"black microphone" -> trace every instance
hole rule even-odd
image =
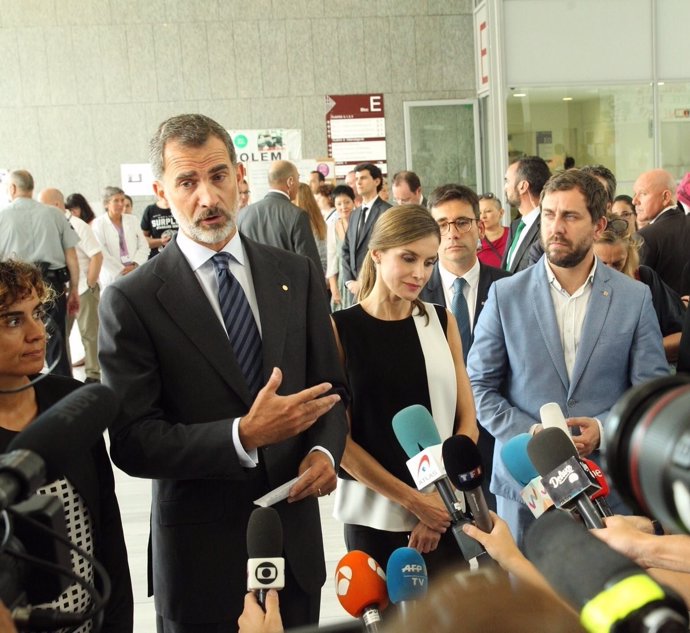
[[[423,405],[413,405],[400,410],[394,417],[392,423],[396,437],[409,458],[407,466],[419,490],[432,483],[436,488],[450,516],[451,522],[451,530],[464,558],[468,561],[484,553],[484,548],[474,539],[465,534],[461,527],[468,521],[441,464],[441,439],[430,412]]]
[[[98,441],[107,427],[118,415],[120,408],[120,400],[110,388],[99,384],[92,384],[81,387],[67,395],[40,415],[15,437],[6,448],[8,452],[0,456],[0,510],[30,497],[38,487],[61,476],[67,468]]]
[[[282,555],[283,549],[283,538],[282,525],[278,512],[272,507],[254,509],[250,516],[247,529],[247,550],[248,554],[247,573],[247,590],[256,592],[257,600],[265,612],[265,604],[266,592],[270,589],[283,589],[285,584],[285,562]]]
[[[489,534],[493,528],[493,523],[481,486],[483,482],[484,476],[480,453],[476,445],[467,435],[454,435],[444,440],[442,450],[443,460],[448,476],[455,487],[464,493],[475,522],[478,528]]]
[[[528,455],[533,464],[542,477],[542,482],[556,507],[570,509],[576,508],[588,528],[604,528],[604,523],[589,497],[590,492],[599,488],[592,484],[580,464],[578,453],[570,439],[557,427],[543,429],[531,438],[527,446]]]
[[[527,557],[546,578],[559,594],[579,609],[581,622],[585,629],[592,632],[663,633],[688,632],[688,612],[682,599],[670,590],[658,584],[640,567],[624,556],[616,552],[594,536],[581,524],[565,513],[547,512],[538,518],[527,531],[525,538],[525,552]]]

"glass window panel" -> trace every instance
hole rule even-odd
[[[572,87],[543,87],[513,88],[507,100],[507,113],[510,159],[513,160],[523,155],[539,155],[549,162],[553,169],[562,169],[565,156],[574,158],[576,166],[597,163],[605,165],[615,173],[619,182],[618,193],[630,193],[635,180],[640,173],[654,167],[654,151],[652,117],[652,89],[650,84],[639,85]]]
[[[666,83],[658,86],[659,92],[660,139],[661,153],[661,167],[673,174],[676,179],[680,180],[686,173],[690,172],[690,83]]]

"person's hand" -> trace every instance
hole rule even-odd
[[[432,529],[422,522],[420,521],[413,529],[410,535],[408,546],[415,549],[421,553],[428,553],[434,551],[437,547],[441,537],[441,533]]]
[[[600,430],[599,425],[594,418],[586,417],[575,417],[566,419],[566,423],[568,427],[579,427],[580,431],[580,436],[572,436],[573,441],[580,457],[586,457],[598,448],[600,443]]]
[[[347,288],[352,295],[356,298],[358,294],[360,289],[360,285],[358,281],[353,281],[347,284]]]
[[[633,560],[639,565],[644,566],[644,549],[646,544],[657,538],[653,533],[653,528],[650,520],[643,517],[628,517],[618,515],[604,518],[606,527],[601,529],[592,529],[591,533],[597,537],[617,552]]]
[[[413,489],[412,501],[405,508],[411,512],[422,522],[435,531],[440,533],[444,533],[450,525],[450,516],[442,500],[437,492],[425,494]]]
[[[333,303],[338,305],[342,303],[342,298],[339,292],[333,292],[332,295],[332,301]]]
[[[67,297],[67,313],[72,316],[76,316],[78,314],[80,305],[80,301],[77,287],[75,285],[74,287],[70,286]]]
[[[131,272],[137,267],[136,263],[129,263],[131,264],[126,264],[120,273],[121,276],[125,276]]]
[[[687,309],[690,301],[690,295],[683,295],[681,298],[681,299]]]
[[[283,633],[283,626],[279,608],[279,604],[278,591],[271,589],[266,593],[265,604],[266,612],[264,612],[257,600],[254,592],[247,593],[244,602],[244,609],[238,620],[239,633]]]
[[[288,503],[296,502],[309,496],[314,496],[318,497],[324,495],[329,494],[335,489],[337,481],[335,470],[330,459],[323,451],[317,450],[313,450],[302,460],[298,471],[299,475],[305,473],[303,477],[293,485],[289,492]]]
[[[484,532],[472,524],[464,524],[462,529],[467,535],[476,540],[485,548],[487,552],[501,567],[507,571],[512,571],[517,563],[522,561],[524,557],[517,546],[508,526],[507,523],[492,511],[489,511],[491,517],[494,525],[492,531],[489,533]]]
[[[12,621],[11,613],[2,600],[0,600],[0,633],[17,633],[17,630],[13,620]]]
[[[282,381],[282,371],[276,367],[265,385],[259,392],[247,415],[240,419],[239,428],[239,435],[242,446],[247,451],[263,446],[276,443],[299,434],[309,428],[320,417],[329,411],[340,399],[339,394],[323,395],[331,389],[331,383],[323,383],[288,396],[279,396],[277,391]]]

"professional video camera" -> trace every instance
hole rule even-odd
[[[54,496],[34,494],[39,487],[60,477],[66,466],[76,460],[97,441],[119,410],[119,401],[113,392],[105,386],[95,384],[83,387],[71,393],[42,414],[12,440],[6,453],[0,456],[0,515],[4,521],[4,533],[0,547],[0,599],[10,608],[17,629],[43,631],[78,626],[94,617],[94,631],[100,629],[100,619],[110,594],[110,580],[101,564],[67,539],[62,502]],[[89,607],[84,613],[67,613],[54,609],[36,608],[32,605],[47,603],[57,599],[69,584],[75,582],[83,586],[92,599]],[[100,592],[72,571],[70,550],[74,550],[92,565],[100,581]]]
[[[690,376],[682,374],[658,378],[628,390],[611,410],[606,426],[606,455],[607,469],[624,499],[635,510],[654,517],[671,531],[690,533]]]

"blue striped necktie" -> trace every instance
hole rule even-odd
[[[262,357],[262,343],[258,328],[246,296],[239,282],[231,272],[229,268],[229,263],[233,257],[229,253],[221,252],[212,257],[218,288],[218,294],[221,311],[229,339],[235,354],[236,359],[246,380],[251,396],[256,396],[261,387],[263,366]]]

